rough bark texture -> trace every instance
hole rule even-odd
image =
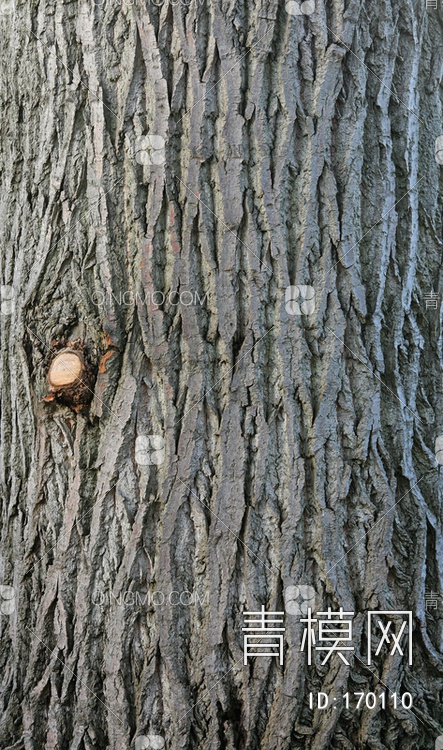
[[[443,550],[441,488],[433,441],[443,431],[441,311],[424,308],[424,292],[442,292],[442,171],[434,157],[434,140],[442,131],[442,11],[426,11],[424,0],[319,2],[312,16],[292,16],[276,0],[190,0],[188,5],[135,0],[134,4],[20,0],[12,13],[1,16],[0,166],[2,315],[1,510],[1,583],[14,589],[14,607],[1,607],[1,748],[81,750],[130,748],[139,734],[163,736],[167,748],[197,750],[426,750],[443,731],[443,610],[425,611],[425,589],[442,594]],[[355,610],[356,654],[348,668],[335,657],[325,667],[307,667],[298,618],[285,615],[285,666],[268,657],[243,666],[243,610],[283,610],[285,588],[299,583],[315,586],[321,608]],[[47,363],[53,340],[82,339],[97,374],[90,408],[76,414],[67,404],[45,403]],[[365,612],[370,608],[414,611],[414,666],[389,654],[370,669],[363,664]],[[372,690],[381,683],[394,691],[414,694],[414,711],[309,711],[309,690]],[[315,311],[309,315],[287,315],[284,289],[292,283],[315,287]],[[154,435],[152,463],[137,459],[137,438]],[[173,304],[169,293],[188,291],[205,302]],[[172,605],[171,592],[194,592],[194,603]],[[168,299],[157,307],[149,297],[160,290]]]

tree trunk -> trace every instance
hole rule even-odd
[[[443,733],[442,485],[434,452],[435,438],[443,432],[441,313],[424,295],[442,292],[442,170],[434,154],[434,141],[442,132],[442,10],[426,10],[424,1],[316,3],[297,12],[296,3],[208,1],[39,2],[3,1],[1,17],[1,268],[2,402],[1,425],[1,748],[76,750],[143,748],[210,750],[425,750]],[[317,652],[310,667],[301,645],[308,603],[317,611],[354,611],[354,651],[347,666],[335,652],[325,665]],[[385,649],[367,666],[367,611],[413,611],[413,663]],[[271,656],[243,659],[245,615],[262,608],[284,612],[284,665]],[[59,348],[70,348],[79,341],[93,378],[80,398],[49,390],[48,369]],[[310,709],[309,694],[386,690],[386,709],[348,708],[339,701],[326,710]],[[392,693],[413,695],[413,709],[392,706]],[[439,596],[436,609],[427,607],[429,591]]]

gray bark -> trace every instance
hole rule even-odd
[[[134,748],[136,737],[156,735],[174,750],[352,750],[425,750],[443,733],[443,611],[425,609],[426,590],[442,595],[442,487],[434,452],[435,437],[443,432],[441,312],[424,306],[425,292],[442,293],[442,172],[434,157],[434,140],[442,131],[442,14],[419,1],[317,3],[313,15],[290,16],[282,2],[218,2],[105,4],[21,1],[0,19],[1,259],[1,583],[14,589],[13,605],[1,608],[1,748],[50,749]],[[336,656],[326,665],[307,667],[298,617],[285,614],[285,664],[263,657],[243,666],[243,610],[284,610],[285,588],[300,584],[316,588],[318,609],[355,610],[355,656],[347,668]],[[60,402],[45,403],[48,359],[57,341],[83,339],[97,376],[91,405],[77,412]],[[414,665],[388,653],[369,670],[364,663],[366,610],[413,610]],[[414,709],[309,711],[308,691],[373,690],[381,686],[414,696]],[[312,285],[316,310],[306,315],[287,314],[284,290],[290,285]],[[145,436],[164,438],[148,466]],[[172,604],[171,592],[193,592],[193,604]],[[173,296],[186,290],[195,295],[196,305]],[[165,304],[151,304],[154,291],[166,294]]]

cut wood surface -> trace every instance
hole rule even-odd
[[[48,381],[52,388],[57,389],[72,385],[80,379],[84,368],[83,358],[81,354],[68,350],[64,350],[56,355],[50,366],[48,374]]]

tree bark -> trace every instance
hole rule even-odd
[[[313,14],[289,14],[283,2],[122,2],[33,2],[3,5],[0,116],[2,338],[1,485],[1,699],[0,744],[2,748],[90,750],[161,746],[193,750],[426,750],[443,734],[442,483],[434,453],[434,439],[443,432],[441,311],[424,304],[426,292],[442,293],[442,170],[434,155],[434,141],[442,132],[442,10],[427,11],[423,1],[316,3]],[[301,585],[315,588],[316,609],[354,611],[354,653],[347,667],[335,654],[325,666],[300,651],[302,625],[288,604],[288,588]],[[46,402],[48,365],[56,343],[81,339],[93,374],[91,404],[79,410],[58,401]],[[368,667],[364,659],[367,610],[412,610],[415,664],[388,652]],[[284,612],[284,666],[270,656],[243,662],[243,612],[262,608]],[[413,694],[414,709],[309,710],[308,692],[375,691]],[[312,287],[315,295],[303,310],[285,296],[288,287]],[[436,611],[424,607],[427,590],[440,596]]]

